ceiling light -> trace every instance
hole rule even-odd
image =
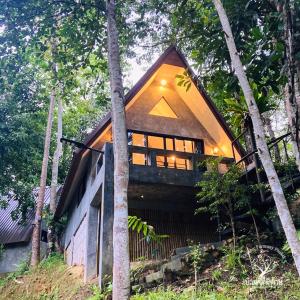
[[[167,84],[167,80],[163,79],[160,81],[160,83],[162,86],[166,86]]]
[[[213,152],[213,154],[217,154],[219,151],[220,150],[216,147],[214,147]]]

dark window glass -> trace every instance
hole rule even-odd
[[[47,231],[43,230],[41,232],[41,241],[47,243],[48,242],[47,235]]]

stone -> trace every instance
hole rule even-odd
[[[135,285],[132,286],[132,291],[135,293],[140,293],[144,291],[144,289],[143,285],[139,284]]]
[[[191,247],[182,247],[180,248],[176,248],[175,250],[175,254],[178,255],[183,255],[189,253],[191,251]]]
[[[171,261],[163,265],[161,269],[162,272],[165,272],[166,269],[172,271],[172,272],[176,272],[181,271],[184,265],[182,262],[182,257],[178,257],[171,260]]]
[[[157,282],[162,281],[163,277],[163,272],[161,271],[157,271],[159,272],[155,272],[147,275],[145,278],[146,283],[149,284],[155,282]]]

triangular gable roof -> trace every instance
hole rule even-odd
[[[168,48],[165,51],[125,96],[125,106],[128,105],[135,96],[160,67],[163,64],[167,64],[177,66],[186,69],[197,89],[203,98],[213,114],[231,141],[234,141],[234,136],[230,129],[212,101],[205,91],[201,83],[197,80],[195,75],[182,53],[173,45]],[[60,212],[64,205],[63,203],[66,196],[71,185],[82,156],[87,150],[85,149],[77,149],[74,153],[73,158],[71,163],[71,167],[65,182],[57,209],[56,216],[60,215]],[[95,142],[97,138],[111,123],[111,113],[109,112],[100,122],[98,126],[87,137],[84,142],[85,145],[90,146]],[[240,155],[244,154],[241,146],[237,144],[237,149]]]

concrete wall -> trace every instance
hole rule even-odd
[[[84,279],[87,280],[95,277],[98,273],[100,278],[105,275],[111,273],[112,259],[112,235],[113,213],[113,186],[112,182],[113,176],[112,144],[106,144],[104,149],[105,153],[103,159],[103,166],[97,174],[95,170],[99,154],[94,153],[89,167],[86,190],[79,204],[75,197],[73,201],[68,213],[68,221],[64,232],[63,241],[63,245],[65,252],[65,260],[70,265],[84,265]],[[97,257],[97,250],[100,254],[98,261]],[[100,216],[99,211],[101,211],[101,219]]]
[[[5,273],[12,272],[16,271],[21,262],[28,261],[30,257],[31,248],[31,244],[32,243],[28,242],[26,243],[14,244],[6,246],[2,257],[0,260],[0,273]]]
[[[87,233],[87,229],[86,222],[83,222],[87,215],[91,204],[97,193],[104,178],[104,170],[100,170],[100,171],[95,177],[94,173],[94,169],[95,165],[89,167],[89,169],[86,187],[86,191],[81,200],[79,205],[75,196],[73,200],[68,212],[68,222],[64,231],[63,244],[65,250],[68,248],[66,261],[72,265],[74,260],[69,256],[76,257],[80,256],[78,252],[82,252],[81,247],[85,247],[85,241],[84,237]],[[74,238],[77,234],[76,241],[81,240],[81,245],[79,248],[78,246],[74,247]]]
[[[30,258],[31,250],[31,242],[26,242],[28,243],[22,243],[6,245],[5,248],[4,252],[0,260],[0,273],[4,273],[13,272],[17,270],[19,265],[23,262],[28,262]],[[42,257],[46,254],[47,244],[43,242],[41,242],[41,255]]]
[[[217,146],[217,145],[213,138],[199,122],[181,98],[172,87],[161,88],[155,80],[140,96],[126,112],[126,120],[128,129],[178,136],[188,137],[198,139],[203,139],[205,142],[205,146],[210,147]],[[159,101],[163,96],[169,105],[179,118],[174,118],[162,117],[148,114]]]

